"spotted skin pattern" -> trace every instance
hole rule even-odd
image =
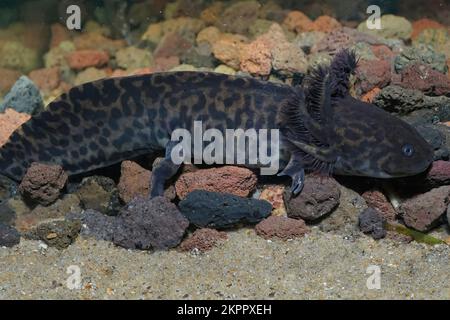
[[[110,165],[136,156],[153,153],[159,150],[166,150],[166,159],[154,170],[151,196],[162,195],[164,182],[179,170],[170,160],[171,134],[176,128],[184,128],[193,132],[194,120],[202,121],[205,129],[212,128],[219,129],[222,133],[227,129],[279,129],[281,135],[280,166],[284,170],[278,174],[292,177],[292,190],[296,195],[303,188],[304,170],[333,172],[338,174],[388,178],[414,175],[426,170],[433,158],[432,149],[413,127],[390,114],[376,107],[353,98],[349,93],[349,77],[356,67],[357,62],[353,53],[344,50],[336,55],[330,66],[317,68],[306,78],[302,87],[293,87],[250,78],[203,72],[183,72],[161,73],[100,80],[75,87],[50,104],[46,110],[34,116],[13,133],[9,140],[0,150],[0,173],[20,181],[32,162],[62,165],[70,176]]]

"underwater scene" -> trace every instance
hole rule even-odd
[[[64,0],[20,1],[0,0],[0,299],[90,299],[207,300],[450,299],[450,2],[445,0],[390,1],[386,0],[321,1],[233,0]],[[183,307],[177,314],[207,317],[212,310]],[[238,307],[240,315],[271,312],[270,303],[262,309]]]

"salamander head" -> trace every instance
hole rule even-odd
[[[334,171],[339,174],[354,175],[382,178],[390,178],[416,175],[426,170],[430,165],[433,159],[433,149],[412,126],[398,118],[372,105],[348,97],[339,101],[336,105],[334,129],[334,137],[330,137],[330,141],[334,141],[334,152],[337,158],[333,165]]]

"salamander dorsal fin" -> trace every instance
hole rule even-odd
[[[353,73],[357,66],[358,61],[356,55],[354,51],[346,49],[343,49],[336,54],[330,66],[330,70],[332,75],[333,80],[332,87],[332,97],[344,97],[349,95],[350,83],[350,75]]]

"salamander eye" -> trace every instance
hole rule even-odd
[[[403,144],[402,150],[403,154],[408,157],[410,157],[414,154],[414,150],[413,146],[409,144],[405,144],[404,146]]]

